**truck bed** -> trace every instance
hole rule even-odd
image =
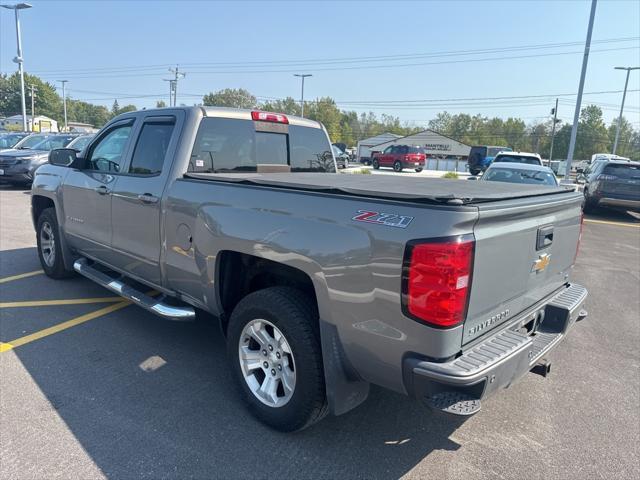
[[[561,187],[555,187],[495,182],[469,181],[435,178],[419,178],[395,175],[328,174],[308,173],[187,173],[184,177],[201,180],[282,188],[296,190],[320,192],[396,200],[459,205],[467,205],[502,200],[542,196],[547,196],[568,194],[571,190]]]

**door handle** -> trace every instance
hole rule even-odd
[[[101,195],[105,195],[110,193],[110,191],[106,186],[102,185],[102,186],[97,187],[94,189],[97,193]]]
[[[143,203],[148,204],[154,204],[158,203],[159,199],[159,198],[153,195],[146,193],[145,194],[141,194],[137,196],[138,200],[139,200]]]

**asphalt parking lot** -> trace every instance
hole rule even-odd
[[[562,346],[550,357],[554,364],[549,378],[529,374],[519,383],[484,402],[482,412],[466,421],[432,415],[420,403],[375,387],[366,403],[342,417],[331,417],[301,433],[287,435],[272,431],[249,416],[238,402],[227,371],[223,340],[213,325],[201,322],[183,324],[163,321],[137,307],[128,305],[84,278],[54,281],[40,274],[29,210],[29,191],[0,186],[0,479],[104,478],[395,478],[480,479],[509,478],[636,479],[640,471],[640,219],[627,214],[602,213],[587,218],[574,279],[589,288],[588,318],[577,324]]]

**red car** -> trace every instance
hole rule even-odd
[[[416,172],[421,172],[425,166],[426,156],[422,147],[418,146],[400,145],[393,145],[388,147],[382,152],[377,152],[373,154],[372,164],[374,169],[378,169],[381,167],[392,167],[396,172],[400,172],[405,168],[415,169]]]

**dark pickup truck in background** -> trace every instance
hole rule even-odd
[[[199,310],[216,317],[227,340],[230,370],[251,413],[270,426],[285,431],[304,429],[330,412],[339,416],[366,400],[371,383],[421,399],[432,409],[459,415],[477,413],[482,399],[537,367],[548,368],[547,356],[584,312],[586,289],[569,281],[581,234],[581,195],[560,188],[379,175],[337,174],[327,132],[317,122],[273,113],[204,107],[149,110],[122,114],[105,126],[81,154],[71,149],[53,150],[48,163],[37,169],[32,188],[32,210],[41,264],[47,275],[58,279],[77,272],[166,319],[191,320]]]

